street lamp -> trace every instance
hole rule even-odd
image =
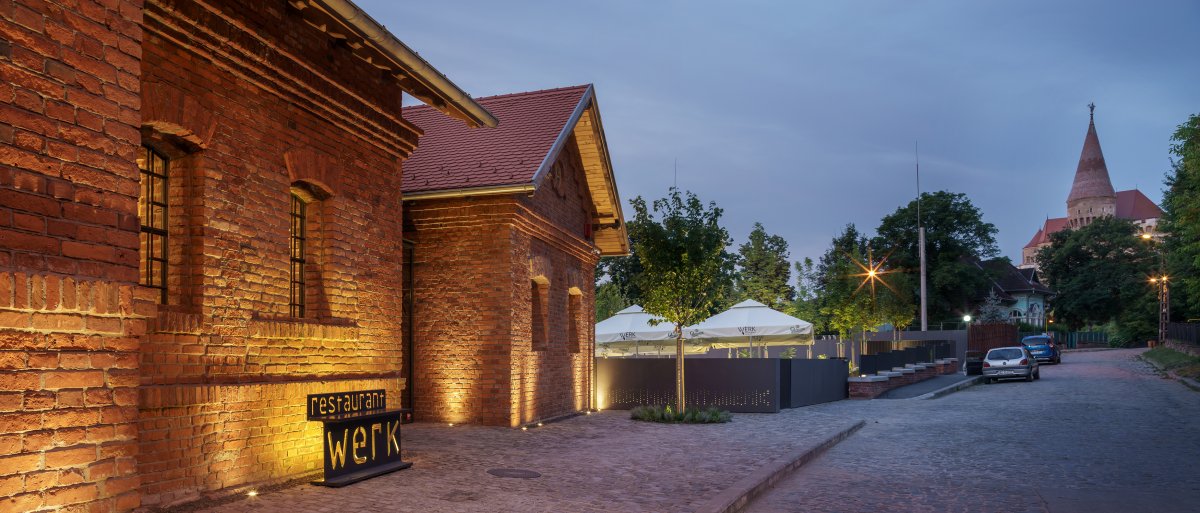
[[[1165,255],[1162,248],[1157,245],[1154,248],[1158,255],[1159,265],[1159,276],[1151,276],[1149,282],[1155,286],[1159,305],[1159,319],[1158,342],[1160,344],[1166,341],[1167,335],[1167,326],[1169,322],[1170,302],[1170,296],[1168,278],[1165,267]],[[1150,232],[1143,232],[1140,237],[1144,241],[1151,244],[1155,242]]]
[[[963,318],[963,322],[968,323],[971,321],[972,317],[969,315],[964,315]]]

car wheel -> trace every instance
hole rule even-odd
[[[1040,369],[1034,373],[1034,379],[1036,380],[1040,380]]]
[[[1034,374],[1035,373],[1031,372],[1026,376],[1025,381],[1028,382],[1032,382],[1034,379]]]
[[[1054,361],[1054,364],[1061,364],[1061,357],[1056,357]]]

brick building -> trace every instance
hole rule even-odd
[[[1022,249],[1022,259],[1019,267],[1025,269],[1037,269],[1037,253],[1042,249],[1051,245],[1051,235],[1062,230],[1080,228],[1103,216],[1113,216],[1131,221],[1144,233],[1155,238],[1161,238],[1161,233],[1157,231],[1157,220],[1163,216],[1162,209],[1137,189],[1114,192],[1097,134],[1094,121],[1094,105],[1088,105],[1092,112],[1080,157],[1066,204],[1067,217],[1047,218],[1042,226]]]
[[[413,289],[410,339],[414,403],[417,419],[513,426],[592,408],[590,393],[594,350],[594,268],[600,256],[628,254],[628,242],[593,86],[589,85],[484,98],[477,101],[503,121],[497,129],[472,130],[424,106],[404,109],[404,117],[425,130],[420,147],[404,165],[404,219]]]
[[[0,0],[0,511],[56,510],[119,511],[174,504],[320,470],[320,424],[305,422],[305,394],[382,388],[401,399],[408,387],[405,307],[426,308],[401,301],[406,281],[401,166],[417,147],[422,130],[401,114],[401,96],[404,92],[432,106],[429,112],[465,128],[498,124],[493,115],[347,0],[237,1],[137,0]],[[508,298],[506,318],[497,304],[473,329],[499,332],[538,303],[518,294]],[[533,360],[486,355],[479,376],[500,376]],[[579,386],[560,371],[536,367],[529,372],[548,388]],[[430,376],[455,363],[433,352],[417,368]],[[535,399],[539,413],[564,412],[562,398]],[[499,249],[480,246],[460,259],[491,259]],[[434,236],[417,228],[416,254]],[[591,295],[581,295],[574,311],[591,312]],[[556,232],[552,221],[520,233]],[[493,417],[472,411],[466,417],[483,423]],[[581,264],[594,264],[594,256],[575,255]],[[417,407],[434,417],[440,406]],[[510,408],[475,402],[472,408]]]

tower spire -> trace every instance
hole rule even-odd
[[[1099,216],[1115,214],[1115,195],[1101,148],[1094,122],[1095,103],[1089,103],[1089,124],[1071,190],[1067,200],[1068,216],[1072,226],[1084,226]]]

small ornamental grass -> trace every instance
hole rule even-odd
[[[712,406],[705,409],[687,407],[683,413],[677,412],[672,406],[653,405],[655,406],[637,406],[631,410],[630,417],[634,420],[663,423],[687,423],[691,424],[722,423],[729,422],[733,416],[728,411],[724,411]]]

